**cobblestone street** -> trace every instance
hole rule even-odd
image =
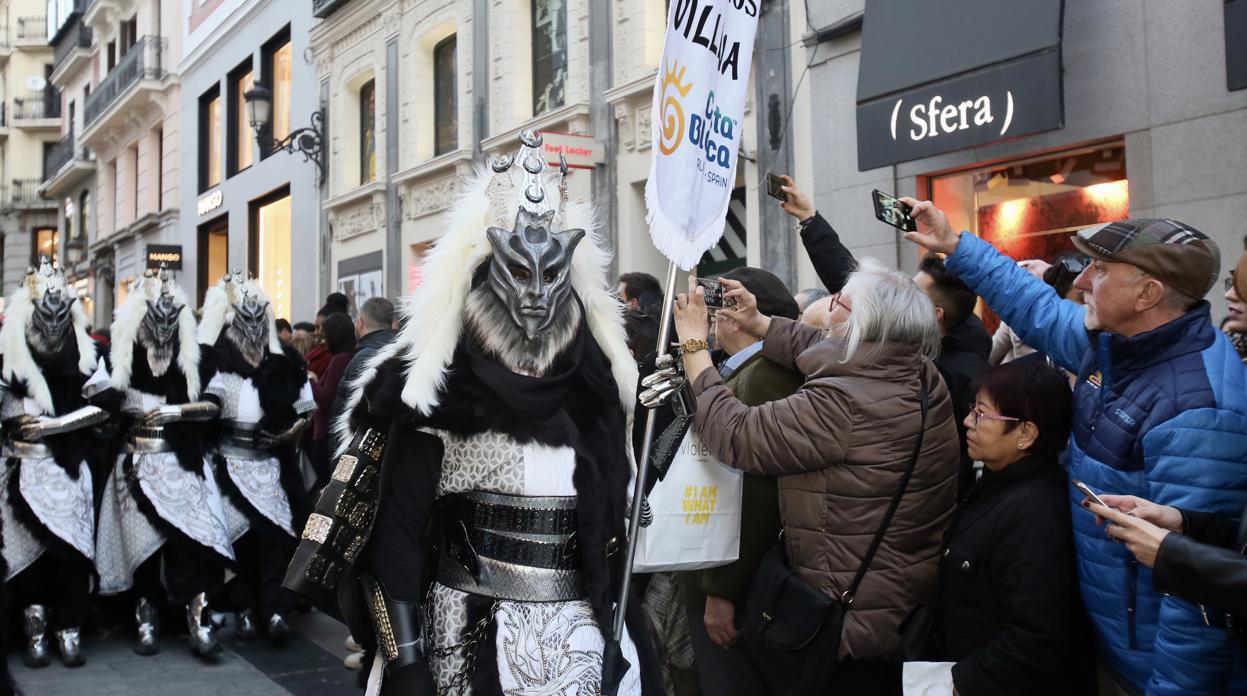
[[[229,625],[222,631],[224,650],[214,664],[206,664],[190,655],[186,635],[167,635],[162,642],[162,651],[156,656],[142,657],[132,652],[132,636],[129,630],[87,634],[83,642],[87,665],[68,670],[55,659],[47,669],[31,670],[22,664],[20,654],[12,653],[6,657],[24,696],[219,696],[349,696],[362,693],[356,686],[357,673],[343,668],[345,630],[338,622],[316,612],[290,618],[296,632],[283,648],[274,648],[264,639],[245,641],[235,638]]]

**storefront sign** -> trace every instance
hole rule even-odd
[[[164,264],[169,270],[182,270],[182,245],[146,245],[146,268],[157,268]]]
[[[197,215],[202,216],[220,207],[223,203],[223,193],[219,188],[200,198],[197,205]]]
[[[963,76],[886,98],[859,104],[857,110],[858,155],[859,169],[864,170],[1061,127],[1063,123],[1063,103],[1060,76],[1059,50],[1052,50],[1019,60],[991,66]]]
[[[558,166],[560,155],[566,160],[568,167],[572,168],[593,169],[605,160],[602,148],[592,136],[556,133],[542,131],[543,153],[548,163]]]

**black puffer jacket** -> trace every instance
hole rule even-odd
[[[1020,460],[997,472],[987,471],[964,498],[956,514],[941,559],[934,631],[936,659],[955,662],[952,678],[960,696],[991,694],[1086,694],[1085,683],[1090,674],[1090,646],[1084,643],[1090,634],[1079,597],[1065,475],[1056,462],[1034,457]]]
[[[991,345],[991,338],[980,319],[973,314],[942,337],[940,353],[934,362],[948,387],[952,399],[961,455],[958,494],[964,496],[974,482],[973,462],[968,455],[964,422],[975,396],[971,391],[973,381],[988,368]]]
[[[1157,589],[1203,605],[1211,620],[1223,625],[1226,613],[1232,617],[1230,623],[1241,636],[1247,623],[1247,507],[1239,520],[1183,509],[1184,533],[1167,535],[1159,547],[1152,581]]]

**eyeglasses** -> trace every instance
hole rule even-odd
[[[1231,270],[1228,275],[1224,280],[1224,291],[1228,292],[1234,287],[1235,281],[1235,271]]]
[[[1019,422],[1021,419],[1013,417],[1009,417],[985,412],[978,408],[976,404],[971,404],[971,409],[970,413],[973,418],[973,425],[976,430],[980,425],[980,420],[985,419],[1001,422]]]
[[[836,306],[843,308],[847,313],[852,313],[852,308],[840,300],[841,294],[837,293],[832,295],[830,301],[830,308],[832,312]]]

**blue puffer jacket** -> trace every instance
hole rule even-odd
[[[947,267],[962,278],[1026,342],[1076,374],[1074,428],[1069,445],[1069,474],[1099,492],[1136,495],[1163,504],[1233,515],[1240,514],[1247,492],[1247,371],[1228,340],[1211,323],[1206,302],[1177,319],[1150,332],[1131,337],[1084,329],[1084,307],[1061,299],[1047,286],[981,239],[963,232],[956,252],[947,259]],[[1242,651],[1222,627],[1207,625],[1200,607],[1154,590],[1151,572],[1093,523],[1093,515],[1078,505],[1084,496],[1070,488],[1081,592],[1093,622],[1101,657],[1122,677],[1146,694],[1194,696],[1247,693],[1247,668]]]

